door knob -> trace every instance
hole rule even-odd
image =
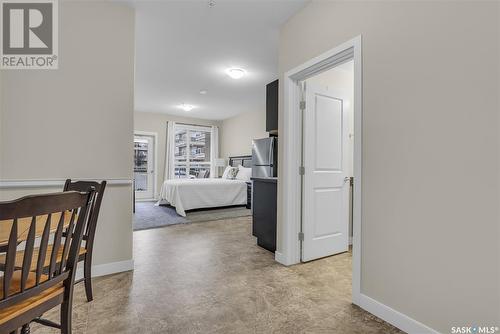
[[[350,181],[350,177],[345,177],[344,179],[344,183],[346,183]]]

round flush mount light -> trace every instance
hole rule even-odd
[[[233,79],[239,79],[243,77],[246,73],[247,72],[243,69],[239,68],[230,68],[226,70],[226,73]]]
[[[200,92],[198,92],[202,95],[205,95],[209,92],[206,90],[200,90]]]
[[[178,107],[183,110],[187,112],[191,111],[192,110],[195,108],[193,105],[182,103],[184,104],[179,105]]]

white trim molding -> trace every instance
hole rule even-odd
[[[92,271],[92,277],[97,277],[120,273],[134,270],[134,260],[132,259],[130,260],[120,261],[97,265],[92,266],[91,273]],[[79,279],[83,277],[83,262],[79,262],[76,274],[76,279]]]
[[[65,184],[65,179],[20,179],[16,180],[0,180],[0,189],[19,188],[44,188],[61,187]],[[132,185],[132,179],[104,178],[74,178],[78,180],[89,181],[97,181],[106,180],[108,185]]]
[[[275,260],[280,263],[283,264],[287,263],[286,262],[286,260],[283,254],[277,251],[275,251]]]
[[[383,320],[404,331],[410,334],[439,334],[439,332],[411,318],[406,315],[363,294],[360,294],[358,300],[354,303],[362,308]]]

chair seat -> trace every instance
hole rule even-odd
[[[0,309],[0,325],[5,323],[27,312],[52,299],[58,298],[62,299],[64,290],[63,282],[54,286],[46,290],[35,296],[6,308]],[[20,291],[21,281],[21,271],[17,270],[13,274],[9,291],[10,294],[16,293]],[[26,288],[35,286],[35,273],[29,273],[26,283]],[[3,280],[0,280],[0,298],[3,298]],[[46,281],[46,276],[41,276],[41,282]]]
[[[39,251],[39,248],[35,248],[33,251],[33,255],[32,260],[30,267],[30,271],[36,270],[37,263]],[[20,268],[22,267],[24,255],[24,251],[16,251],[15,267]],[[45,259],[44,264],[44,269],[50,265],[50,259],[52,251],[52,245],[48,245]],[[62,246],[58,248],[57,259],[58,264],[62,257],[63,248]],[[6,258],[5,254],[0,254],[0,264],[5,266]],[[85,255],[87,251],[84,247],[81,247],[79,253],[79,258],[84,255]]]

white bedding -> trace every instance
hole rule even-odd
[[[160,201],[156,204],[169,204],[175,207],[178,214],[184,217],[186,216],[185,210],[204,208],[246,204],[247,200],[247,189],[246,182],[242,180],[231,180],[219,178],[208,178],[204,179],[174,179],[165,181],[160,192]]]

